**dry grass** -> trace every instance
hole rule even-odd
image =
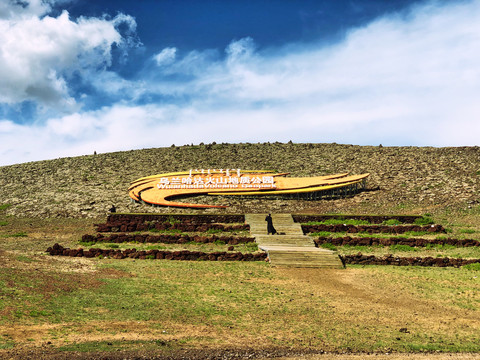
[[[305,201],[220,198],[219,203],[232,205],[226,212],[239,213],[269,211],[287,213],[431,214],[435,221],[452,230],[446,236],[480,239],[478,148],[383,148],[328,144],[276,144],[223,145],[156,149],[65,159],[0,168],[0,352],[0,358],[48,358],[68,354],[73,358],[86,358],[80,352],[108,351],[112,359],[134,351],[132,356],[143,356],[187,353],[204,359],[217,351],[226,359],[244,351],[258,358],[267,353],[286,356],[290,353],[308,354],[309,359],[367,358],[366,353],[343,355],[352,352],[376,352],[375,359],[473,359],[480,350],[479,270],[353,266],[343,270],[284,269],[261,263],[184,262],[65,258],[45,256],[44,250],[57,241],[66,247],[78,247],[81,235],[95,232],[92,223],[105,221],[106,210],[115,202],[119,211],[147,212],[171,212],[171,209],[151,208],[129,203],[126,192],[129,182],[145,175],[201,167],[269,168],[291,172],[295,177],[349,171],[353,173],[372,172],[368,187],[373,190],[348,199],[314,202]],[[462,352],[456,355],[432,355],[436,353]],[[406,354],[428,352],[427,356]],[[319,356],[320,351],[335,352]],[[393,352],[403,355],[384,355]]]

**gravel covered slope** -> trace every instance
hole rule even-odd
[[[36,217],[102,217],[114,203],[119,211],[150,212],[195,212],[190,209],[155,208],[130,202],[127,191],[130,182],[141,177],[166,172],[188,170],[192,168],[218,168],[271,169],[283,172],[290,172],[292,176],[309,176],[345,172],[356,174],[367,172],[371,174],[367,184],[368,190],[349,199],[312,201],[244,199],[240,198],[212,197],[189,198],[190,202],[196,201],[229,205],[227,210],[209,209],[196,212],[229,212],[234,213],[271,211],[296,213],[323,212],[368,213],[415,213],[434,212],[448,207],[452,209],[478,208],[480,199],[480,147],[441,148],[423,147],[382,147],[329,144],[298,144],[267,143],[263,144],[215,144],[149,149],[66,158],[0,167],[0,204],[12,204],[6,211],[10,215]]]

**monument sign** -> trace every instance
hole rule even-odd
[[[370,174],[352,175],[346,173],[331,175],[311,177],[299,177],[293,178],[287,177],[288,173],[278,173],[266,170],[216,169],[193,169],[189,171],[154,175],[142,178],[132,182],[129,188],[129,197],[135,201],[152,205],[197,208],[226,208],[224,206],[188,203],[168,200],[177,197],[199,195],[267,195],[306,194],[322,192],[329,190],[351,187],[364,182]]]

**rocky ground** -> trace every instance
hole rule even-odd
[[[0,204],[12,204],[7,210],[8,214],[25,217],[83,217],[92,218],[104,216],[113,203],[120,212],[182,212],[178,209],[155,208],[130,202],[127,191],[129,183],[141,177],[162,173],[200,168],[272,169],[282,172],[290,172],[292,176],[308,176],[347,172],[353,174],[370,173],[366,191],[349,199],[313,201],[279,200],[266,201],[255,199],[201,197],[195,201],[229,205],[228,209],[220,211],[228,213],[261,212],[265,211],[299,213],[326,212],[363,213],[433,213],[440,208],[465,209],[478,207],[480,203],[480,147],[435,148],[431,147],[394,147],[323,144],[264,143],[260,144],[215,144],[149,149],[66,158],[0,167]],[[219,212],[217,208],[196,212]],[[189,209],[183,212],[193,212]]]

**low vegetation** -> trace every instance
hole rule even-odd
[[[478,350],[479,318],[478,304],[479,282],[472,280],[480,275],[478,269],[398,268],[372,266],[362,268],[353,266],[346,270],[327,271],[339,285],[348,278],[354,279],[356,289],[367,288],[369,307],[357,302],[352,293],[346,298],[335,290],[334,284],[323,284],[315,270],[284,270],[272,268],[266,263],[139,261],[119,261],[104,259],[90,259],[81,272],[75,271],[75,260],[61,264],[52,258],[31,256],[30,260],[7,258],[13,266],[0,274],[2,287],[0,327],[2,335],[2,347],[7,348],[25,342],[13,329],[27,329],[34,324],[37,332],[31,335],[34,342],[48,343],[64,351],[92,349],[79,338],[102,338],[108,350],[120,349],[138,345],[138,339],[117,341],[135,332],[156,351],[166,346],[171,348],[207,346],[248,346],[252,341],[271,347],[321,348],[327,351],[420,351],[465,352]],[[34,261],[37,275],[32,277],[30,268],[24,268],[28,261]],[[381,299],[388,300],[387,304],[377,303]],[[328,294],[324,286],[332,287]],[[402,299],[393,299],[401,293]],[[419,311],[428,311],[420,316]]]
[[[32,359],[61,351],[63,358],[81,352],[106,352],[113,358],[133,351],[136,357],[174,354],[176,350],[209,351],[234,348],[236,352],[265,349],[271,357],[284,349],[301,354],[324,351],[347,353],[478,353],[480,340],[480,264],[472,264],[458,268],[375,266],[350,265],[341,270],[275,268],[264,262],[221,262],[59,257],[46,255],[45,249],[57,242],[65,247],[154,250],[229,251],[230,245],[218,242],[209,244],[81,243],[82,235],[97,232],[92,223],[104,223],[108,210],[114,203],[119,211],[169,213],[173,209],[151,208],[129,202],[126,192],[130,181],[157,173],[210,167],[273,168],[299,176],[330,174],[347,171],[354,173],[370,172],[367,190],[351,198],[323,201],[284,199],[263,200],[222,197],[212,203],[231,206],[223,213],[238,214],[258,212],[309,214],[329,213],[338,218],[329,224],[370,225],[361,220],[337,219],[347,213],[424,215],[414,225],[442,224],[447,233],[406,233],[405,237],[473,239],[480,240],[480,179],[477,175],[479,148],[436,148],[366,147],[332,144],[272,144],[221,144],[151,149],[23,164],[0,168],[0,341],[0,358],[20,358],[27,352]],[[345,255],[359,253],[380,256],[480,258],[479,248],[432,245],[421,248],[403,245],[383,246],[335,246],[329,243],[321,245]],[[258,250],[255,244],[238,244],[230,251],[253,252]],[[404,224],[393,217],[382,221],[381,225],[396,226]],[[334,238],[353,234],[323,232],[315,235]],[[355,237],[391,237],[399,234],[360,234]],[[172,216],[166,220],[173,226],[179,221]],[[197,202],[210,203],[212,198],[197,198]],[[207,209],[197,213],[214,214],[216,210]],[[171,234],[183,233],[172,228]],[[178,210],[185,214],[192,210]]]

